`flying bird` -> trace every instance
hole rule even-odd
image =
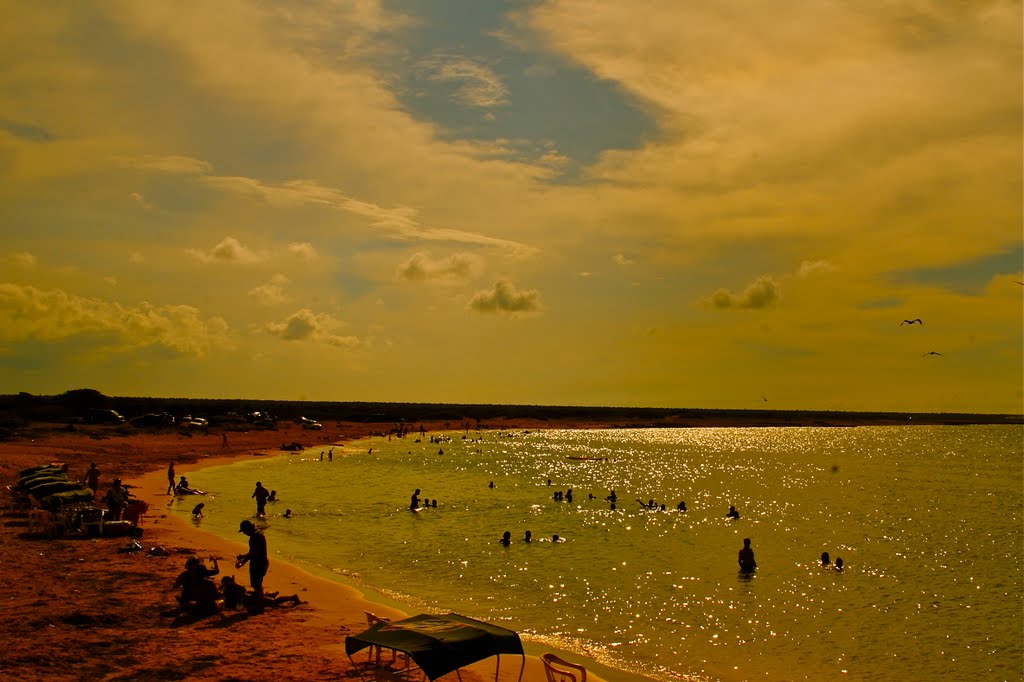
[[[922,357],[933,356],[941,356],[944,354],[935,351],[931,351],[923,354],[922,353]]]
[[[916,318],[912,320],[906,320],[906,319],[901,322],[900,326],[903,326],[905,324],[912,325],[916,323],[917,324],[923,324],[922,320],[920,318]]]

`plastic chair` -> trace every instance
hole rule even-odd
[[[549,653],[543,655],[541,659],[544,665],[546,675],[549,682],[586,682],[587,676],[587,671],[583,666],[566,661],[553,654]]]
[[[372,612],[364,611],[366,618],[368,627],[372,627],[377,624],[390,622],[390,619],[378,616]],[[381,666],[381,652],[383,647],[379,645],[371,645],[370,650],[370,656],[368,663],[374,661],[377,667]],[[392,656],[391,663],[393,664],[397,659],[397,652],[391,648]]]

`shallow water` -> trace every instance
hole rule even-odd
[[[256,480],[278,491],[281,501],[269,507],[266,531],[272,554],[337,574],[405,603],[407,610],[453,611],[512,627],[529,639],[586,654],[614,668],[660,679],[1004,680],[1022,678],[1022,526],[1024,522],[1023,430],[1017,426],[615,430],[451,433],[452,442],[432,443],[418,435],[335,446],[333,462],[319,460],[320,449],[196,471],[189,480],[209,492],[203,528],[237,539],[238,521],[255,513],[250,495]],[[738,574],[736,556],[744,537],[751,537],[759,568],[754,578]],[[440,506],[415,514],[407,509],[414,488]],[[847,562],[843,573],[822,568],[817,560],[823,550]],[[668,512],[642,510],[636,498],[667,504]],[[573,503],[553,501],[554,490],[574,489]],[[497,542],[506,529],[515,541],[507,549]],[[723,518],[731,504],[742,514],[735,522]],[[617,510],[604,500],[612,488],[618,495]],[[175,504],[186,515],[195,498]],[[689,512],[671,511],[683,499]],[[565,542],[540,541],[558,533]],[[536,540],[521,542],[528,528]]]

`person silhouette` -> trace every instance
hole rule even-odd
[[[821,565],[826,567],[830,565],[830,554],[826,551],[821,554]]]
[[[509,546],[511,543],[511,535],[510,531],[505,531],[502,536],[500,543],[504,546]]]
[[[741,573],[751,573],[755,571],[757,567],[755,559],[754,553],[751,547],[751,541],[748,537],[743,540],[744,546],[738,553],[738,561]]]

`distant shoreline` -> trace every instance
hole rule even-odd
[[[252,422],[252,414],[273,415],[261,426],[273,429],[275,421],[295,421],[303,417],[321,422],[379,424],[417,430],[422,423],[441,430],[534,428],[692,428],[725,427],[843,427],[889,425],[957,425],[1024,424],[1024,414],[857,412],[817,410],[724,409],[419,403],[343,402],[184,398],[109,397],[90,389],[81,389],[54,396],[0,395],[0,437],[9,437],[35,423],[72,424],[84,423],[89,412],[98,409],[115,410],[129,420],[140,415],[164,414],[179,418],[186,415],[208,419],[210,427],[227,429],[260,427]],[[120,430],[135,429],[127,423],[108,427]]]

